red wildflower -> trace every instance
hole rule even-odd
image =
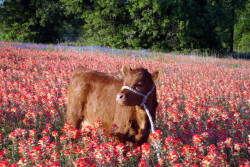
[[[179,160],[179,156],[177,152],[175,151],[170,151],[167,157],[168,157],[168,159],[171,163],[176,162]]]
[[[59,134],[57,131],[53,131],[52,134],[52,136],[56,138],[57,136],[58,138]]]
[[[196,134],[193,136],[193,140],[194,144],[200,145],[201,143],[202,145],[203,139],[200,135]]]
[[[149,157],[152,155],[152,154],[150,146],[150,144],[146,143],[145,143],[141,146],[142,152],[142,157],[146,157],[144,158]]]

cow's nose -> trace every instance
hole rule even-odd
[[[124,95],[125,94],[119,93],[117,95],[117,100],[119,100],[123,99]]]

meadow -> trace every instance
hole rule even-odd
[[[118,50],[101,47],[69,48],[65,46],[41,45],[0,42],[0,166],[142,166],[168,166],[183,167],[194,166],[198,167],[233,166],[245,167],[250,166],[250,66],[249,60],[229,59],[218,59],[213,57],[183,56],[171,54],[150,52],[146,50],[140,51]],[[80,130],[73,129],[65,120],[65,115],[67,103],[67,89],[72,71],[80,65],[99,71],[107,73],[115,77],[121,77],[120,68],[125,64],[132,68],[143,66],[151,72],[155,69],[162,69],[163,73],[160,79],[156,84],[159,104],[155,123],[156,131],[142,147],[135,147],[131,143],[123,144],[114,144],[115,125],[111,134],[102,128],[102,123],[97,120],[95,126]],[[155,141],[159,145],[161,154],[160,160],[156,155]],[[89,143],[86,148],[83,143]]]

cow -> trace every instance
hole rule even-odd
[[[148,70],[141,67],[136,69],[132,69],[128,66],[124,65],[121,70],[124,78],[115,78],[103,73],[99,72],[80,66],[75,69],[72,75],[68,90],[68,101],[66,117],[68,123],[71,123],[73,127],[78,129],[87,127],[89,125],[93,127],[96,120],[101,120],[104,128],[110,132],[112,125],[117,124],[118,129],[115,135],[116,142],[124,142],[129,141],[137,145],[141,145],[146,142],[149,136],[151,126],[147,114],[141,104],[143,100],[151,115],[153,122],[155,121],[156,109],[158,105],[156,91],[155,83],[159,78],[161,74],[161,70],[155,70],[152,74],[148,72]],[[136,91],[144,95],[148,94],[147,99],[135,92]]]

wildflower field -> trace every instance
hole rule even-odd
[[[56,47],[52,45],[41,45],[0,42],[0,166],[177,166],[202,166],[206,167],[225,166],[250,166],[250,64],[249,60],[225,59],[219,59],[211,57],[183,56],[150,52],[146,50],[140,51],[118,50],[100,47],[78,48]],[[104,72],[116,77],[121,77],[120,70],[124,63],[132,68],[141,66],[148,68],[150,72],[155,69],[162,69],[163,73],[160,80],[156,83],[159,103],[155,124],[156,132],[150,135],[148,142],[139,147],[134,146],[130,143],[125,144],[115,144],[113,135],[116,129],[115,124],[112,133],[108,134],[106,130],[102,128],[102,123],[97,120],[95,126],[80,130],[73,129],[65,120],[65,115],[67,103],[67,89],[72,71],[80,65],[99,71]],[[159,160],[156,155],[155,142],[159,144],[161,155]],[[86,148],[83,143],[89,143]]]

